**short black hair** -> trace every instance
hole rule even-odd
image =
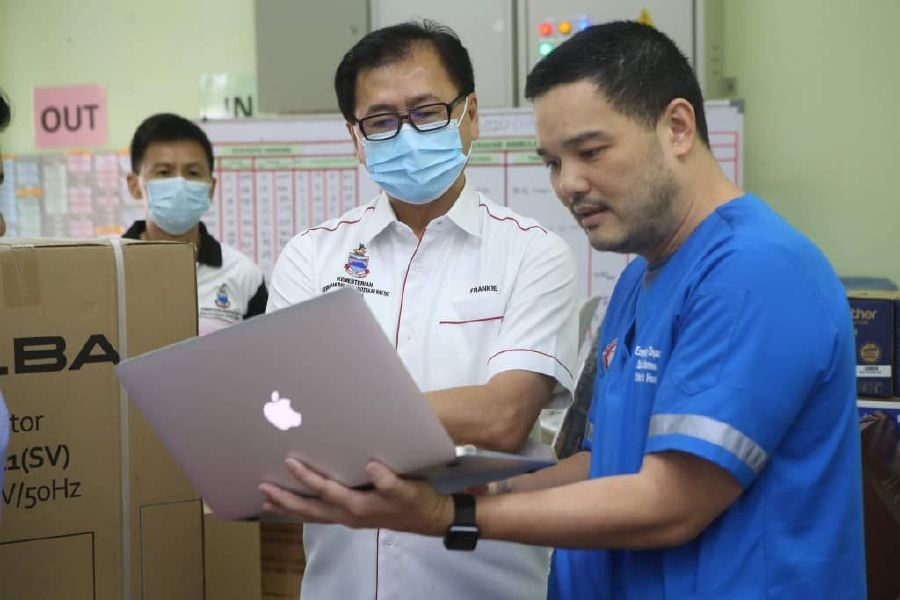
[[[192,121],[178,115],[170,113],[158,113],[144,120],[135,131],[130,147],[130,157],[133,174],[139,174],[142,161],[148,147],[153,143],[162,142],[195,141],[204,149],[211,173],[214,169],[214,159],[213,150],[210,140],[202,129]]]
[[[709,146],[708,132],[701,90],[695,74],[687,59],[670,38],[653,27],[630,21],[616,21],[589,27],[561,44],[536,64],[526,80],[525,97],[532,100],[546,93],[554,87],[587,79],[595,83],[616,110],[649,127],[654,127],[672,99],[683,98],[693,106],[698,135],[705,145]]]
[[[0,89],[0,131],[5,130],[9,124],[11,119],[11,109],[9,101],[2,89]]]
[[[419,22],[411,21],[390,26],[370,32],[356,43],[344,56],[335,72],[334,85],[340,111],[348,122],[355,122],[356,85],[359,71],[376,68],[410,57],[415,43],[428,43],[434,49],[460,95],[474,92],[475,87],[473,69],[469,54],[454,31],[448,27],[428,19]]]

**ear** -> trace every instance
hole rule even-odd
[[[663,142],[670,147],[675,157],[680,158],[690,152],[697,142],[696,117],[693,107],[688,101],[682,98],[675,98],[667,106],[660,121],[660,125],[663,129]]]
[[[470,120],[470,132],[471,140],[473,141],[478,139],[480,134],[479,128],[478,107],[477,95],[474,92],[469,95],[467,115]]]
[[[211,177],[210,191],[209,196],[210,202],[212,202],[215,196],[215,191],[217,183],[217,179],[215,177]]]
[[[365,156],[357,135],[358,128],[356,124],[346,121],[345,125],[354,145],[354,152],[360,164],[365,165]]]
[[[129,173],[126,178],[128,188],[132,198],[136,200],[143,200],[143,194],[139,183],[139,179],[137,175],[133,173]]]

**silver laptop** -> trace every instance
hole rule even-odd
[[[194,338],[120,363],[115,370],[131,397],[214,513],[227,520],[258,517],[264,499],[256,486],[264,480],[301,494],[308,492],[285,470],[283,462],[289,454],[348,487],[368,484],[365,466],[370,459],[378,459],[400,473],[429,479],[438,490],[447,493],[555,464],[551,450],[539,444],[519,455],[477,450],[469,445],[456,448],[358,292],[344,288],[269,314],[263,315],[202,337]]]

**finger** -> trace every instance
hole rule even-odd
[[[316,472],[298,460],[293,458],[289,458],[285,460],[285,465],[289,472],[315,496],[321,496],[320,490],[323,486],[326,480]]]
[[[280,507],[275,505],[268,501],[263,502],[263,512],[280,516],[285,517],[291,517],[293,516],[286,511]]]
[[[267,498],[267,503],[273,507],[278,515],[294,517],[306,522],[333,522],[334,516],[329,512],[329,508],[316,499],[301,497],[268,483],[264,483],[257,487]]]
[[[258,486],[258,489],[265,497],[264,503],[270,507],[272,507],[276,510],[284,511],[289,509],[284,502],[290,502],[290,499],[285,498],[284,492],[276,486],[271,484],[263,483]]]
[[[361,501],[360,497],[362,493],[351,489],[333,480],[324,477],[296,459],[290,458],[286,460],[286,465],[292,474],[316,496],[326,504],[335,506],[347,512],[353,512],[348,509]]]
[[[402,499],[405,495],[403,487],[405,483],[388,467],[379,461],[372,461],[367,464],[366,470],[370,480],[379,492],[386,498],[395,500]]]

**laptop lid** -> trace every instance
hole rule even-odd
[[[119,363],[117,373],[130,395],[210,507],[219,517],[235,519],[257,516],[264,498],[256,489],[260,481],[272,482],[299,493],[305,492],[283,467],[285,456],[292,455],[339,482],[351,486],[366,484],[365,464],[375,458],[399,472],[413,472],[455,459],[454,445],[395,352],[392,345],[357,291],[346,287],[201,337],[195,338]]]

